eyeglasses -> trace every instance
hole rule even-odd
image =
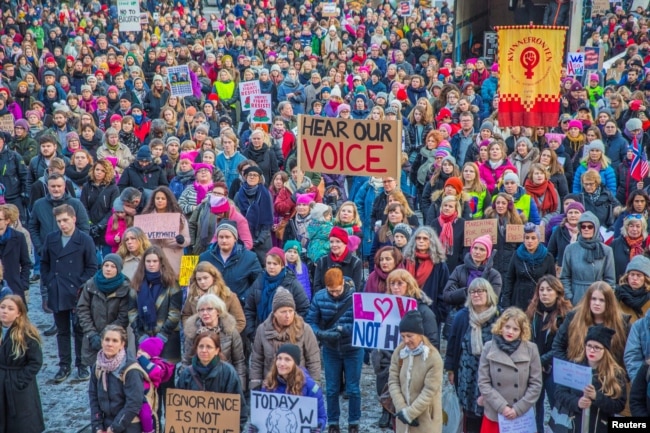
[[[198,310],[199,314],[210,313],[211,313],[216,310],[215,309],[214,307],[207,307]]]
[[[221,192],[214,192],[214,190],[211,194],[215,196],[225,197],[225,194]]]
[[[588,187],[595,186],[595,183],[593,182],[583,182],[583,186]]]
[[[383,183],[384,184],[391,183],[395,181],[394,179],[386,179],[382,181]]]
[[[593,352],[600,352],[604,350],[604,347],[596,346],[590,345],[592,344],[587,344],[586,347],[587,350]]]
[[[429,237],[425,236],[418,236],[414,239],[419,240],[430,240]]]
[[[487,290],[485,289],[472,289],[474,290],[470,290],[469,293],[471,295],[479,295],[487,292]]]
[[[594,230],[595,226],[591,224],[581,224],[580,228],[584,230]]]

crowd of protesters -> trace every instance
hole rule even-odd
[[[222,0],[214,14],[204,14],[202,2],[142,3],[142,32],[119,32],[116,5],[96,0],[71,3],[0,0],[0,116],[14,126],[0,135],[0,432],[35,433],[45,430],[36,376],[43,364],[42,338],[57,338],[59,368],[47,392],[74,376],[87,381],[93,433],[151,433],[164,425],[165,390],[172,388],[239,394],[241,429],[254,433],[246,403],[252,391],[310,396],[318,400],[317,433],[359,433],[362,416],[361,374],[364,362],[373,366],[378,395],[389,394],[395,407],[384,407],[376,426],[402,432],[442,432],[443,419],[442,384],[453,383],[461,405],[463,432],[499,432],[499,415],[510,421],[534,410],[538,432],[552,431],[581,431],[582,411],[590,411],[589,432],[607,432],[607,419],[619,415],[650,416],[650,339],[649,175],[637,175],[650,148],[650,20],[642,8],[629,12],[627,3],[584,23],[582,44],[600,48],[606,59],[620,55],[609,70],[571,78],[563,68],[558,122],[554,127],[499,125],[499,65],[481,56],[480,44],[469,47],[467,59],[459,62],[460,47],[454,47],[454,16],[444,1],[438,9],[415,4],[410,16],[402,18],[389,0],[375,8],[339,3],[334,17],[323,16],[323,2]],[[297,163],[297,116],[305,114],[333,118],[403,122],[401,176],[379,178],[303,171]],[[413,298],[416,306],[400,322],[401,343],[394,351],[366,350],[352,346],[353,292],[385,293]],[[240,101],[239,83],[255,80],[273,100],[274,118],[259,124]],[[553,382],[553,358],[591,367],[594,380],[581,391]],[[177,214],[177,236],[151,240],[134,221],[135,215]],[[40,287],[43,311],[52,315],[52,326],[41,335],[28,318],[29,287]],[[172,96],[167,68],[187,64],[193,96]],[[497,235],[481,235],[465,248],[465,221],[496,219]],[[543,24],[567,25],[568,1],[549,3]],[[183,255],[200,256],[187,285],[178,284]],[[523,240],[516,242],[507,233],[510,225],[523,225]],[[341,401],[348,405],[347,420],[341,419]]]

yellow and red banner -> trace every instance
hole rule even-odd
[[[500,74],[498,116],[499,126],[557,126],[560,108],[560,74],[563,62],[566,27],[534,26],[508,26],[497,28],[498,38],[498,59]]]

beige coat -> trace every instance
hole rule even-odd
[[[534,406],[541,394],[542,386],[542,370],[537,345],[528,341],[522,341],[517,350],[510,357],[498,348],[493,340],[485,344],[479,363],[478,382],[480,393],[484,398],[485,415],[492,421],[498,421],[498,413],[501,413],[506,406],[512,407],[516,412],[517,416],[521,416]]]
[[[236,328],[236,321],[230,314],[226,313],[219,317],[220,332],[219,332],[221,347],[220,355],[221,359],[231,364],[237,372],[242,384],[242,388],[246,390],[246,363],[242,341],[239,333]],[[187,366],[191,364],[191,359],[196,354],[192,351],[197,332],[202,323],[197,313],[189,318],[184,324],[184,335],[185,333],[183,364]]]
[[[273,325],[273,315],[271,314],[264,322],[259,325],[256,331],[250,361],[250,369],[249,373],[251,384],[251,389],[260,386],[271,369],[276,356],[277,350],[282,344],[290,343],[289,336],[286,331],[278,332]],[[305,367],[309,374],[315,382],[319,383],[321,376],[321,366],[320,349],[314,333],[311,327],[305,323],[299,315],[295,313],[295,319],[301,323],[295,344],[301,349],[301,366]]]
[[[417,419],[419,426],[415,427],[404,424],[398,418],[396,422],[396,433],[441,433],[443,422],[441,391],[442,387],[443,361],[437,349],[425,343],[424,351],[421,355],[413,356],[400,360],[400,351],[406,346],[402,342],[394,351],[391,360],[388,383],[391,397],[397,412],[404,410],[405,417],[409,420]]]
[[[173,269],[176,276],[178,278],[180,270],[181,259],[184,254],[184,248],[190,245],[189,227],[188,222],[184,215],[181,214],[180,218],[181,218],[183,227],[178,233],[183,236],[184,240],[183,244],[179,245],[174,238],[170,239],[153,239],[150,241],[152,245],[158,245],[163,251]]]
[[[226,311],[236,319],[236,326],[237,332],[241,333],[244,329],[246,324],[246,319],[240,302],[236,295],[231,293],[230,297],[227,299],[222,299],[226,306]],[[197,303],[200,296],[195,297],[188,297],[182,309],[181,316],[182,323],[185,325],[185,323],[189,317],[197,313]]]

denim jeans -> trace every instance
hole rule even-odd
[[[327,411],[328,425],[339,425],[340,412],[339,397],[341,389],[341,372],[343,372],[345,380],[345,390],[349,398],[349,404],[348,425],[359,424],[361,416],[361,404],[360,381],[364,352],[364,348],[353,348],[343,351],[339,351],[323,347],[323,359],[324,363],[327,367],[325,371]]]
[[[551,409],[554,407],[555,399],[554,397],[555,387],[552,374],[543,373],[543,386],[542,391],[538,400],[536,404],[536,416],[537,432],[544,432],[544,401],[545,393],[548,398]]]

